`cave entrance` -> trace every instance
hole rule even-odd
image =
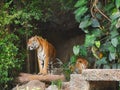
[[[84,33],[78,28],[74,28],[70,30],[57,30],[59,31],[55,30],[42,30],[42,37],[46,39],[54,46],[55,46],[57,53],[57,59],[58,57],[61,61],[65,62],[69,61],[70,57],[70,55],[71,57],[73,53],[72,50],[73,46],[78,44],[82,44],[84,41]]]
[[[47,22],[37,22],[37,28],[38,26],[39,30],[34,31],[34,35],[36,35],[40,36],[40,35],[49,42],[56,48],[57,54],[57,58],[58,58],[64,63],[70,60],[70,58],[73,54],[72,50],[74,45],[81,44],[83,44],[84,40],[84,35],[85,35],[82,30],[79,29],[79,25],[78,24],[75,20],[74,16],[72,12],[68,12],[66,13],[62,14],[64,15],[59,15],[55,17],[51,20]],[[34,56],[36,56],[34,52],[31,54],[30,55],[30,59],[31,59],[33,60],[29,60],[33,62],[32,64],[34,64],[33,66],[36,66],[36,64],[33,63],[38,61],[34,59],[36,59],[38,58]],[[34,68],[32,67],[32,71],[34,71]]]

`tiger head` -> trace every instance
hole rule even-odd
[[[28,41],[27,43],[27,47],[29,50],[33,50],[39,48],[40,44],[38,38],[39,40],[38,36],[33,36],[35,37],[31,37]]]
[[[75,72],[80,73],[82,72],[82,70],[87,68],[88,67],[88,63],[86,59],[82,58],[78,58],[75,65]]]

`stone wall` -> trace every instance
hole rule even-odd
[[[73,74],[71,75],[70,84],[70,90],[118,90],[118,82],[116,81],[120,81],[120,69],[85,69],[87,70],[83,70],[82,74]]]

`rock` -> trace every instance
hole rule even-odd
[[[51,85],[47,88],[44,90],[70,90],[69,83],[70,82],[63,82],[62,84],[62,88],[61,89],[57,89],[59,88],[55,85]]]
[[[68,82],[63,82],[62,89],[63,90],[70,90],[70,83]]]
[[[50,85],[49,87],[44,90],[59,90],[57,86],[55,85]]]
[[[81,74],[71,74],[70,83],[70,90],[119,90],[117,89],[119,85],[118,82],[120,79],[120,69],[86,69],[84,70],[83,70]]]
[[[70,84],[70,90],[90,90],[90,86],[88,81],[84,80],[84,77],[80,74],[73,74],[71,75]]]
[[[45,90],[45,84],[41,82],[38,80],[34,80],[32,81],[31,81],[27,83],[20,86],[17,85],[16,87],[11,90]]]

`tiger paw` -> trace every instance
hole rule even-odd
[[[41,71],[40,73],[39,71],[38,75],[42,75]]]
[[[47,73],[40,73],[39,71],[38,75],[47,75]]]

